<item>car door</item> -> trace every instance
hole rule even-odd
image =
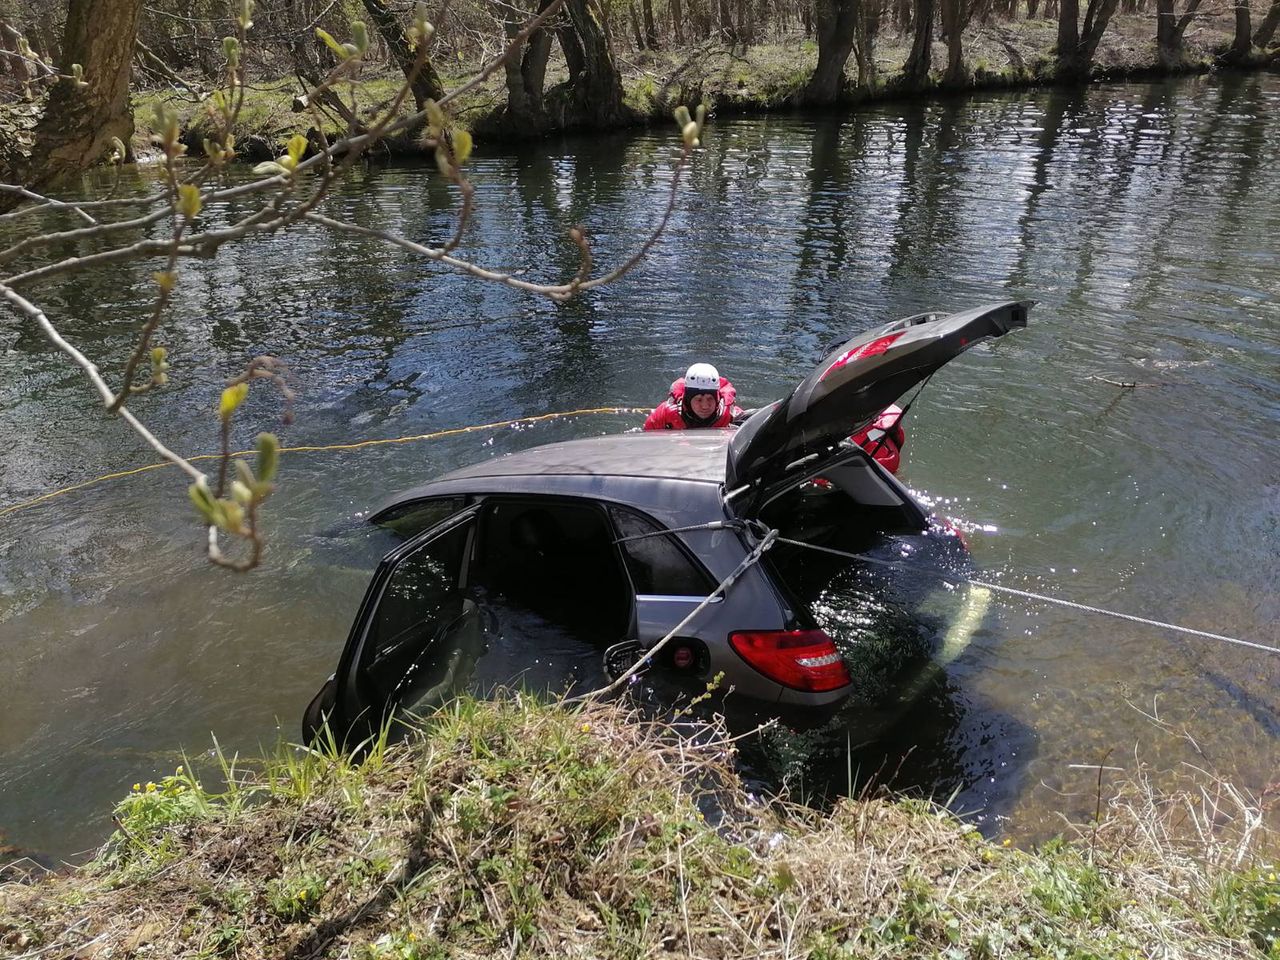
[[[321,712],[327,714],[335,731],[347,737],[372,732],[391,709],[420,714],[435,707],[464,686],[472,666],[485,649],[487,620],[468,593],[467,574],[474,538],[478,506],[472,506],[419,534],[384,557],[377,568],[362,603],[335,676],[308,709],[304,727],[315,729]]]
[[[729,444],[726,468],[726,488],[739,516],[753,516],[782,488],[818,474],[847,453],[840,444],[854,432],[872,421],[884,408],[973,345],[1024,326],[1033,301],[1007,301],[952,314],[920,314],[887,324],[850,340],[828,356],[784,399],[760,410],[741,427]]]
[[[664,528],[642,513],[611,504],[609,513],[619,538],[619,544],[635,593],[635,638],[647,647],[663,638],[712,592],[716,584],[698,562],[671,535],[663,535]],[[717,597],[712,603],[722,603],[722,597]],[[696,629],[690,629],[690,636],[696,635]]]

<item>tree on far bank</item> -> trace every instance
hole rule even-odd
[[[829,104],[839,99],[845,86],[845,66],[853,48],[864,0],[814,0],[814,24],[818,50],[817,64],[804,92],[804,101],[815,104]]]
[[[420,110],[428,99],[439,100],[445,95],[444,87],[438,74],[430,59],[426,57],[419,65],[417,55],[402,26],[394,14],[382,0],[362,0],[364,7],[387,46],[392,57],[410,82],[416,109]]]
[[[927,84],[932,66],[931,55],[935,9],[935,0],[913,0],[913,20],[914,26],[911,49],[903,69],[903,81],[909,87],[922,87]]]
[[[1119,0],[1088,0],[1083,26],[1079,22],[1079,0],[1060,0],[1056,53],[1057,57],[1057,75],[1064,79],[1081,79],[1087,76],[1102,37],[1119,5]]]
[[[1161,64],[1166,67],[1177,67],[1182,60],[1184,32],[1195,18],[1202,0],[1187,0],[1185,7],[1180,13],[1177,9],[1177,0],[1156,0],[1157,32],[1157,55]]]
[[[6,179],[22,181],[28,188],[39,188],[63,176],[86,169],[110,153],[116,140],[128,147],[135,126],[129,99],[131,68],[142,0],[70,0],[61,51],[61,76],[53,85],[33,134],[34,138],[29,158],[15,161],[17,169],[5,171]],[[0,195],[0,210],[9,209],[22,199],[18,194]]]
[[[1259,26],[1252,39],[1253,46],[1259,50],[1266,50],[1270,45],[1280,23],[1280,0],[1272,0],[1270,7],[1262,22]]]

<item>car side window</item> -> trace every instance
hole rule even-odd
[[[409,700],[423,682],[431,682],[431,664],[440,640],[468,609],[468,602],[461,586],[462,569],[475,519],[470,516],[397,561],[371,617],[360,656],[359,672],[362,690],[370,705],[378,706]]]
[[[665,529],[653,521],[635,512],[610,505],[609,511],[618,534],[625,541],[619,544],[638,595],[706,596],[715,585],[670,535],[644,536],[657,533]],[[624,539],[643,535],[643,539]]]
[[[407,540],[437,524],[463,509],[465,505],[465,498],[458,496],[432,498],[396,505],[385,510],[372,519],[375,524],[388,530],[403,540]]]

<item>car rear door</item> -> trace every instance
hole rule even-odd
[[[611,504],[609,513],[619,538],[619,544],[635,593],[635,637],[646,647],[660,640],[683,620],[715,589],[715,583],[698,562],[657,522],[636,511]]]

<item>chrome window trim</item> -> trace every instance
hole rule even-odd
[[[695,604],[707,601],[707,596],[687,595],[658,595],[636,594],[636,601],[644,601],[670,603],[688,603]],[[721,603],[724,599],[724,595],[718,595],[710,599],[709,603]]]

